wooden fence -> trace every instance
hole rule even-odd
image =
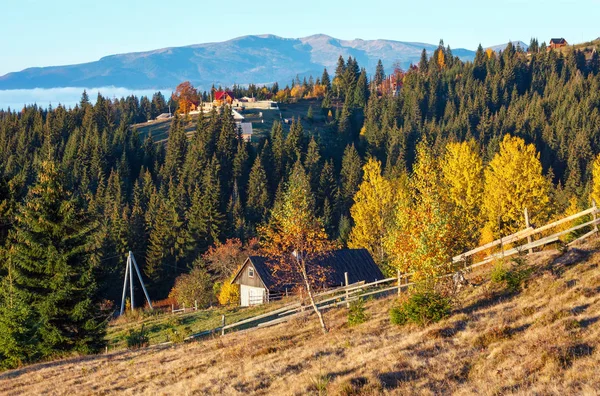
[[[594,201],[593,207],[538,228],[530,226],[527,208],[524,214],[526,227],[525,229],[470,250],[452,258],[449,267],[449,272],[440,277],[451,276],[456,273],[470,270],[503,258],[509,257],[522,252],[532,253],[533,249],[542,247],[549,244],[559,242],[561,237],[586,228],[592,229],[567,244],[571,245],[585,239],[598,232],[598,210]],[[414,273],[403,274],[399,272],[397,276],[372,282],[367,284],[363,282],[352,284],[318,293],[314,297],[319,308],[324,309],[341,305],[349,306],[349,303],[360,298],[377,295],[383,295],[402,291],[415,284],[411,279]],[[226,324],[226,319],[223,314],[221,326],[217,328],[189,336],[188,340],[212,334],[219,334],[223,335],[228,331],[264,327],[285,322],[302,315],[306,315],[312,312],[311,306],[299,301],[287,304],[275,310],[230,324]],[[549,233],[553,229],[581,219],[591,215],[591,219],[562,230]],[[477,262],[469,264],[469,259],[494,248],[500,250],[489,254]],[[524,244],[518,245],[522,240],[526,240]]]

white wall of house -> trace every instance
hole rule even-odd
[[[240,298],[241,306],[245,306],[258,305],[266,302],[266,291],[264,288],[254,287],[241,284],[240,287]]]

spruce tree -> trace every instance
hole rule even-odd
[[[14,306],[17,310],[24,310],[24,303],[28,308],[25,318],[33,318],[37,325],[28,331],[34,332],[24,348],[27,361],[75,352],[86,353],[99,351],[104,344],[105,320],[101,314],[96,283],[98,263],[93,254],[93,234],[97,225],[82,212],[78,201],[65,187],[61,174],[53,161],[43,161],[40,167],[36,183],[30,190],[16,217],[16,222],[10,237],[11,248],[8,252],[14,274],[12,285],[16,298],[21,301]],[[17,348],[22,351],[17,338]]]
[[[271,135],[270,142],[271,140],[271,148],[273,156],[274,169],[274,175],[275,185],[278,185],[285,172],[286,160],[286,142],[283,133],[283,128],[281,122],[275,121],[272,126]]]
[[[374,78],[374,82],[376,86],[379,86],[385,79],[386,78],[384,68],[381,59],[379,59],[377,64],[375,73]]]
[[[358,78],[354,92],[354,98],[353,102],[354,106],[360,108],[364,108],[368,100],[368,96],[369,94],[366,70],[363,68]]]
[[[247,217],[251,225],[254,226],[265,220],[269,206],[269,199],[267,179],[266,174],[262,166],[262,162],[260,157],[257,157],[250,173],[247,191],[248,196],[246,208],[247,213]]]
[[[354,145],[348,145],[345,150],[342,160],[342,166],[340,174],[341,182],[340,196],[338,201],[339,213],[342,215],[347,215],[353,202],[353,198],[359,186],[362,176],[362,166],[360,157]]]
[[[327,67],[326,69],[325,67],[321,78],[321,84],[325,86],[327,94],[328,93],[331,91],[331,82],[330,77],[327,71]]]

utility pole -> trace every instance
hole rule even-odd
[[[134,299],[133,274],[134,266],[136,272],[143,291],[149,306],[152,311],[153,309],[149,295],[145,287],[139,268],[132,252],[129,251],[126,262],[126,268],[123,287],[122,299],[121,304],[120,315],[123,315],[125,311],[125,302],[127,291],[127,282],[129,279],[130,299],[132,312],[135,308]]]

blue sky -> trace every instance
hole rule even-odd
[[[434,0],[398,1],[371,0],[323,1],[306,0],[289,2],[279,1],[206,1],[104,0],[92,2],[68,0],[43,1],[29,0],[3,0],[0,9],[0,36],[2,40],[2,55],[0,59],[0,75],[32,66],[43,66],[79,63],[96,60],[105,55],[214,41],[222,41],[243,35],[270,33],[286,37],[300,37],[318,33],[324,33],[342,39],[387,39],[424,42],[436,44],[441,37],[450,47],[475,49],[480,42],[484,47],[506,42],[510,39],[528,42],[531,37],[538,37],[541,43],[553,37],[565,37],[571,44],[599,37],[600,0],[567,1],[515,0],[489,2],[468,0],[459,2]]]

